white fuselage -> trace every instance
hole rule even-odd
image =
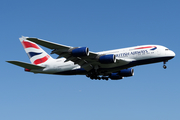
[[[119,80],[125,77],[129,77],[134,75],[134,69],[130,67],[141,65],[162,62],[164,63],[163,68],[165,69],[167,68],[165,64],[168,60],[172,59],[175,55],[175,53],[167,48],[163,46],[159,45],[145,45],[125,48],[99,52],[91,52],[88,47],[73,47],[55,43],[49,41],[43,40],[36,38],[32,38],[21,36],[23,37],[19,38],[22,45],[31,62],[31,64],[25,62],[17,61],[7,61],[7,62],[24,68],[26,72],[41,73],[47,74],[64,75],[85,75],[91,79],[108,80],[108,79],[115,80]],[[56,59],[52,58],[49,54],[44,51],[39,45],[43,46],[52,50],[51,54],[57,54],[58,58]]]
[[[135,66],[139,65],[148,64],[152,63],[159,62],[167,61],[175,56],[175,53],[167,48],[163,46],[157,45],[142,45],[144,46],[139,46],[131,47],[120,49],[112,50],[108,51],[98,52],[98,54],[112,54],[116,55],[116,59],[119,59],[127,61],[125,62],[118,62],[110,64],[100,64],[97,66],[100,72],[100,73],[106,71],[104,70],[108,70],[109,73],[119,71],[119,70]],[[58,58],[60,59],[55,59],[45,64],[41,64],[46,68],[39,70],[31,70],[31,72],[39,73],[54,74],[69,74],[65,72],[68,72],[82,70],[81,66],[77,65],[79,64],[74,64],[74,62],[70,61],[66,61],[66,59],[64,58]],[[85,74],[81,71],[80,73],[76,72],[71,74]]]

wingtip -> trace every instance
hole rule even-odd
[[[4,61],[10,63],[17,62],[13,60],[14,61]]]
[[[10,63],[12,61],[4,61]]]

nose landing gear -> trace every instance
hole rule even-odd
[[[165,65],[167,61],[162,62],[164,63],[163,68],[166,69],[168,67]]]
[[[165,65],[163,65],[163,68],[166,69],[168,67]]]

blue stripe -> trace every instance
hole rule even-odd
[[[149,50],[154,50],[158,48],[156,47]]]
[[[30,52],[28,53],[29,57],[32,57],[37,55],[42,54],[42,52],[40,53]]]

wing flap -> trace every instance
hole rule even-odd
[[[7,62],[21,67],[29,69],[41,69],[46,67],[43,67],[31,64],[23,62],[17,61],[5,61]]]

